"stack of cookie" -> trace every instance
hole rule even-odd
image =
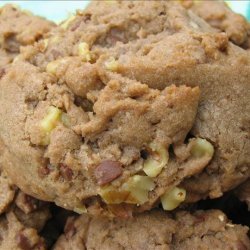
[[[0,201],[0,249],[157,249],[250,249],[250,242],[248,236],[246,203],[250,200],[248,180],[250,176],[250,49],[250,24],[241,16],[234,13],[222,2],[162,1],[94,1],[84,10],[80,10],[58,26],[8,5],[0,10],[0,161],[2,194]],[[231,204],[237,200],[246,215],[243,219],[240,211],[233,211],[241,220],[234,217],[230,211],[227,215],[235,221],[231,222],[219,208],[225,211],[225,200]],[[238,222],[244,225],[233,224]]]

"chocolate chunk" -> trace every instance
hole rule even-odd
[[[69,181],[72,180],[73,172],[67,165],[61,163],[59,166],[60,168],[60,174],[63,178],[64,179]]]
[[[27,250],[31,250],[32,248],[32,247],[28,239],[23,233],[24,232],[20,232],[17,236],[18,247],[19,245],[20,249]]]
[[[119,177],[122,173],[122,165],[120,162],[116,161],[106,160],[107,161],[103,161],[100,165],[98,165],[94,172],[95,178],[97,179],[97,183],[100,185],[104,185],[111,182],[115,179]]]

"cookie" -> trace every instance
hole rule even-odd
[[[192,10],[195,14],[199,16],[205,20],[213,27],[227,34],[229,38],[233,43],[246,49],[249,49],[250,41],[250,25],[246,18],[241,15],[236,13],[232,11],[228,5],[223,1],[201,1],[197,2],[193,1],[183,1],[182,4],[186,7]]]
[[[25,194],[19,190],[19,192],[4,173],[5,172],[1,172],[0,181],[1,192],[0,205],[0,249],[45,249],[45,241],[38,233],[44,228],[45,224],[51,216],[50,213],[48,204],[37,200]]]
[[[193,213],[182,211],[172,214],[156,211],[139,215],[133,219],[125,220],[118,220],[120,219],[111,220],[104,218],[92,218],[87,215],[82,215],[77,218],[72,217],[68,219],[65,227],[64,234],[58,240],[54,247],[55,250],[60,250],[72,248],[77,250],[84,249],[145,249],[149,250],[154,249],[220,249],[226,248],[247,249],[250,247],[250,243],[247,234],[247,227],[231,224],[223,213],[218,210],[211,210],[209,211],[197,211]]]
[[[5,145],[2,149],[2,156],[3,166],[15,184],[31,195],[44,200],[54,201],[61,206],[82,213],[88,206],[94,209],[93,213],[111,210],[115,206],[121,203],[131,204],[130,210],[144,210],[153,206],[164,193],[173,189],[184,178],[200,171],[207,165],[213,155],[213,149],[209,143],[204,140],[192,139],[183,148],[179,158],[170,156],[167,149],[173,144],[184,141],[188,132],[191,128],[196,114],[199,97],[199,88],[179,87],[171,86],[161,91],[153,89],[136,81],[131,81],[124,78],[115,78],[108,83],[97,94],[92,111],[87,111],[87,107],[72,92],[65,84],[61,85],[56,80],[54,76],[45,72],[40,72],[39,68],[24,62],[15,62],[1,81],[1,97],[14,94],[17,103],[24,101],[17,113],[10,112],[14,103],[10,97],[4,108],[10,116],[6,120],[7,124],[12,123],[12,130],[5,130],[3,123],[1,136]],[[20,168],[12,172],[19,161]],[[201,153],[200,157],[196,157],[196,151]],[[100,80],[98,79],[95,86],[99,86]],[[200,152],[205,145],[205,151]],[[15,138],[12,137],[14,130]]]
[[[246,180],[249,175],[249,104],[249,57],[247,52],[229,42],[226,34],[220,33],[194,14],[175,2],[148,1],[144,2],[126,2],[109,3],[105,2],[94,2],[85,10],[61,24],[48,39],[23,49],[20,57],[20,61],[16,61],[1,80],[0,109],[0,118],[6,122],[0,125],[0,136],[4,142],[3,159],[6,172],[20,188],[29,194],[38,198],[55,202],[60,206],[82,213],[87,211],[94,214],[111,213],[116,216],[126,211],[127,216],[150,209],[161,202],[165,210],[174,210],[182,201],[193,202],[208,196],[215,198]],[[202,95],[199,101],[199,87]]]
[[[46,20],[43,18],[35,16],[31,13],[27,11],[24,11],[13,5],[7,4],[0,8],[0,79],[4,67],[13,61],[20,51],[20,47],[30,45],[45,37],[46,33],[48,33],[51,29],[55,27],[54,23]]]
[[[1,216],[0,219],[0,234],[1,238],[0,243],[0,248],[3,249],[16,249],[20,250],[25,249],[30,249],[41,250],[46,249],[45,243],[43,238],[39,236],[36,230],[32,228],[26,227],[18,220],[13,212],[9,212],[6,216]]]
[[[34,43],[40,39],[56,25],[49,21],[48,21],[43,18],[35,16],[29,12],[20,10],[18,7],[8,4],[0,8],[0,48],[5,50],[11,53],[18,53],[20,49],[20,46],[25,46],[30,45]]]

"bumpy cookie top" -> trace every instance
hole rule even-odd
[[[131,2],[94,2],[84,11],[64,22],[61,27],[53,31],[51,37],[23,50],[21,55],[0,82],[2,90],[0,96],[0,118],[5,120],[5,124],[0,124],[1,137],[5,145],[3,156],[5,169],[17,185],[30,194],[42,199],[54,201],[61,206],[81,213],[87,211],[94,214],[102,213],[128,217],[134,212],[139,212],[150,209],[161,201],[164,209],[171,210],[178,206],[183,200],[193,201],[207,196],[216,197],[246,179],[249,174],[249,157],[247,153],[250,146],[247,137],[248,105],[249,87],[249,59],[246,52],[230,43],[226,34],[217,32],[191,11],[174,2],[157,1]],[[196,115],[201,88],[201,101]],[[244,91],[244,96],[239,95]]]
[[[32,44],[42,38],[44,34],[51,30],[51,28],[55,26],[53,23],[46,20],[42,18],[34,16],[29,12],[18,9],[18,7],[11,5],[6,5],[0,9],[0,48],[5,50],[9,52],[15,53],[19,52],[20,45],[24,46],[27,45]]]
[[[30,12],[20,10],[19,8],[9,4],[0,8],[0,79],[5,72],[4,68],[13,61],[20,51],[20,47],[33,44],[37,41],[45,37],[50,30],[56,26],[53,23],[42,18],[34,16]]]
[[[250,247],[250,243],[247,234],[247,228],[239,225],[235,225],[231,224],[223,213],[215,210],[209,211],[198,211],[194,213],[190,213],[182,211],[175,214],[169,214],[157,211],[154,211],[140,215],[132,219],[126,220],[110,220],[102,218],[92,218],[86,215],[83,215],[77,218],[69,218],[65,227],[65,233],[58,240],[55,246],[54,250],[62,250],[72,248],[77,250],[86,249],[106,249],[110,250],[125,249],[151,250],[156,249],[185,249],[189,250],[194,249],[220,249],[227,248],[246,249]]]
[[[250,25],[248,21],[241,15],[233,12],[224,1],[183,1],[182,3],[186,8],[190,8],[196,14],[201,17],[205,20],[213,27],[218,29],[218,30],[226,32],[230,40],[234,43],[246,49],[250,49]]]
[[[57,84],[54,77],[47,73],[42,73],[35,67],[26,63],[15,63],[2,79],[3,96],[15,95],[17,103],[24,102],[19,108],[18,115],[10,111],[7,124],[11,125],[12,131],[3,126],[3,137],[8,138],[15,130],[15,135],[10,146],[8,141],[3,149],[3,162],[11,176],[10,165],[22,161],[20,171],[22,177],[15,178],[15,182],[20,183],[27,173],[32,178],[31,183],[24,182],[21,186],[31,194],[44,199],[53,200],[62,206],[79,211],[84,211],[84,205],[101,211],[108,204],[116,210],[116,205],[124,203],[131,204],[131,210],[137,210],[146,204],[151,207],[160,196],[177,185],[185,177],[202,170],[211,158],[212,152],[202,152],[200,158],[190,151],[196,148],[197,140],[192,140],[188,145],[182,160],[169,156],[168,149],[171,145],[182,143],[192,126],[196,113],[199,97],[199,89],[182,86],[178,88],[174,86],[168,87],[162,91],[151,89],[146,85],[123,78],[113,79],[104,85],[98,86],[102,83],[98,77],[96,84],[97,88],[93,94],[93,103],[86,103],[79,97],[75,96],[65,84]],[[5,111],[11,109],[14,103],[11,101],[5,104]],[[48,184],[51,188],[40,192]],[[11,161],[6,162],[10,155],[14,156]],[[87,65],[92,70],[96,70],[93,66]],[[24,159],[18,158],[22,155],[26,155]],[[12,84],[8,84],[11,77]]]

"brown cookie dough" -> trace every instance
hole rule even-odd
[[[0,191],[1,189],[0,198],[0,249],[17,250],[31,249],[38,250],[46,249],[45,241],[39,234],[51,216],[49,208],[49,204],[44,203],[46,202],[39,201],[25,194],[19,190],[19,192],[5,174],[1,171],[0,182]]]
[[[205,20],[213,27],[221,31],[224,31],[232,42],[244,48],[248,49],[250,44],[250,25],[246,18],[241,15],[236,13],[232,11],[224,1],[200,1],[196,2],[192,1],[183,1],[182,3],[185,7],[189,8],[196,14]]]
[[[2,171],[1,170],[0,177],[0,188],[1,192],[0,193],[0,214],[4,213],[9,207],[10,205],[13,201],[15,197],[16,190],[17,188],[12,183],[5,173]]]
[[[0,74],[0,78],[2,77],[3,73],[1,73],[4,69],[3,68],[10,63],[11,63],[11,62],[13,59],[13,57],[8,53],[4,50],[2,49],[0,49],[0,69],[1,69]]]
[[[54,23],[48,21],[43,18],[32,15],[30,12],[21,10],[16,6],[8,4],[0,8],[0,78],[2,77],[5,67],[14,60],[14,58],[18,55],[21,46],[25,46],[33,44],[39,40],[45,37],[50,30],[55,27]]]
[[[248,53],[240,48],[230,43],[226,34],[218,32],[201,19],[175,2],[155,1],[134,2],[124,1],[108,3],[95,1],[84,11],[66,21],[54,32],[52,37],[22,51],[21,57],[30,63],[16,62],[1,80],[0,107],[0,118],[6,121],[0,128],[0,135],[6,147],[3,153],[6,170],[15,183],[26,192],[41,199],[55,201],[58,205],[80,212],[87,210],[93,213],[111,212],[116,215],[126,211],[128,217],[131,211],[140,212],[158,204],[160,197],[169,199],[169,193],[181,194],[180,201],[185,197],[185,190],[173,189],[180,185],[187,190],[188,201],[194,201],[209,196],[215,198],[247,179],[249,172],[249,92],[250,63]],[[194,86],[199,86],[201,90],[201,99],[196,120],[193,126],[200,91]],[[193,125],[190,137],[201,138],[188,140],[186,136]],[[195,175],[189,180],[183,180]]]
[[[65,233],[58,240],[53,249],[57,250],[72,249],[78,250],[89,249],[106,249],[110,250],[127,249],[147,250],[160,249],[222,249],[248,249],[250,246],[250,242],[247,235],[247,227],[231,224],[223,213],[218,210],[212,210],[210,211],[198,211],[191,214],[185,211],[178,212],[175,214],[169,214],[157,211],[152,211],[149,213],[142,214],[132,219],[126,220],[121,220],[117,219],[111,220],[104,218],[92,218],[87,215],[83,215],[77,218],[72,217],[68,219],[65,228]]]
[[[48,21],[43,18],[32,15],[30,12],[20,10],[18,7],[9,4],[0,8],[0,48],[5,50],[11,53],[18,53],[21,46],[31,45],[40,39],[55,26],[52,22]]]
[[[21,249],[19,250],[28,249],[35,249],[40,250],[45,249],[45,242],[43,238],[38,235],[38,234],[43,228],[50,217],[50,213],[48,204],[37,200],[25,194],[19,190],[19,191],[15,188],[6,175],[2,171],[0,178],[0,187],[1,191],[0,206],[0,249],[8,249],[12,250]]]
[[[5,104],[4,110],[10,115],[5,122],[12,127],[11,132],[4,124],[0,125],[3,129],[1,134],[4,144],[2,155],[3,166],[14,182],[23,190],[31,195],[44,200],[54,201],[61,206],[71,209],[81,213],[85,210],[84,204],[94,213],[110,212],[118,210],[119,204],[124,203],[130,204],[128,211],[139,211],[151,208],[165,192],[169,191],[179,184],[183,179],[201,171],[211,159],[213,152],[201,152],[200,158],[195,155],[198,141],[196,139],[190,140],[183,150],[185,154],[180,153],[178,157],[169,155],[168,150],[170,145],[183,143],[188,132],[191,128],[195,117],[199,98],[199,88],[179,87],[171,86],[161,91],[153,89],[138,82],[119,77],[115,77],[105,85],[101,85],[102,89],[98,90],[101,80],[97,79],[92,95],[93,107],[88,111],[81,98],[73,94],[71,90],[64,84],[57,83],[55,77],[50,74],[40,72],[38,68],[27,63],[16,62],[8,71],[1,81],[1,98],[12,94],[20,104],[18,113],[11,112],[14,102],[10,99]],[[12,167],[19,166],[14,172]],[[86,65],[94,70],[94,66]]]
[[[13,212],[10,212],[5,215],[1,215],[0,220],[0,249],[17,250],[29,249],[40,250],[46,249],[44,239],[38,235],[37,231],[33,228],[27,227],[22,224],[17,218]]]

